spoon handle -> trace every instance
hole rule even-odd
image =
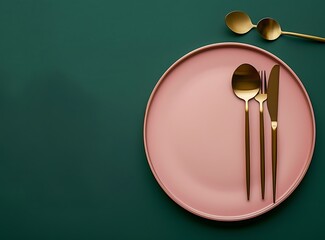
[[[282,34],[293,36],[299,37],[303,38],[317,41],[321,42],[325,42],[325,38],[315,36],[304,34],[296,33],[292,32],[282,31]]]
[[[245,104],[245,144],[246,150],[245,148],[246,158],[246,183],[247,199],[249,202],[250,196],[250,140],[249,121],[249,108],[248,101],[246,101]]]

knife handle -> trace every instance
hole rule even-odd
[[[249,202],[250,196],[250,139],[249,120],[249,112],[248,101],[246,101],[245,104],[245,145],[246,163],[246,185],[247,199]]]
[[[260,168],[261,186],[261,191],[262,199],[264,199],[265,193],[265,149],[264,130],[264,118],[263,103],[261,103],[260,112]]]
[[[273,195],[273,203],[275,203],[276,199],[276,186],[277,168],[277,123],[276,121],[272,121],[271,125],[272,127],[272,177]]]

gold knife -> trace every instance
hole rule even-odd
[[[269,114],[270,114],[272,131],[272,179],[273,199],[273,203],[275,203],[276,197],[276,179],[277,173],[276,175],[277,169],[277,137],[278,115],[278,106],[279,84],[279,78],[280,66],[278,65],[274,65],[272,69],[269,77],[267,93],[268,98],[267,103]]]

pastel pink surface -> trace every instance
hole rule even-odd
[[[144,140],[148,161],[156,179],[167,194],[178,204],[192,213],[209,219],[225,221],[234,221],[252,218],[270,210],[287,198],[301,181],[311,161],[315,142],[315,122],[312,107],[308,96],[300,80],[288,66],[277,57],[259,48],[244,44],[234,43],[225,43],[206,46],[187,54],[167,70],[156,86],[148,102],[144,126]],[[277,200],[276,204],[272,204],[271,132],[270,120],[266,104],[264,105],[265,117],[266,182],[265,200],[261,200],[260,179],[259,124],[259,106],[255,100],[250,101],[251,191],[251,201],[246,201],[245,171],[244,102],[236,97],[232,91],[231,82],[233,71],[243,63],[250,63],[258,70],[266,70],[268,76],[274,64],[280,64],[279,108],[278,113],[278,151]]]

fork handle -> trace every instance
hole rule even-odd
[[[261,186],[261,191],[262,199],[264,199],[265,193],[265,149],[264,130],[264,115],[263,106],[263,102],[261,102],[260,105],[260,168]]]

